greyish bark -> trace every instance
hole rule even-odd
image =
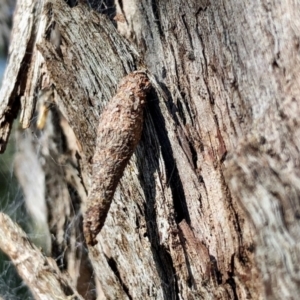
[[[68,271],[78,288],[85,286],[80,292],[86,299],[95,299],[95,286],[109,299],[297,299],[300,292],[299,279],[299,129],[299,68],[300,4],[294,1],[267,3],[260,1],[168,1],[124,0],[105,6],[105,2],[90,1],[90,6],[83,3],[71,7],[62,0],[20,1],[16,14],[9,66],[1,92],[0,117],[0,149],[4,150],[12,122],[20,108],[23,127],[31,126],[32,154],[41,166],[46,196],[42,200],[47,204],[49,229],[52,238],[50,254],[57,259],[61,271]],[[98,245],[88,247],[90,264],[82,234],[82,224],[92,183],[92,158],[95,148],[96,130],[104,106],[112,98],[121,79],[127,74],[141,68],[146,69],[154,90],[148,95],[142,137],[120,180],[103,228],[97,237]],[[19,155],[17,171],[23,163]],[[104,14],[108,7],[111,20]],[[18,172],[19,177],[31,175]],[[93,12],[97,6],[102,13]]]
[[[0,247],[11,259],[25,283],[29,285],[34,296],[38,299],[50,300],[53,299],[68,299],[81,300],[83,299],[77,292],[75,288],[71,285],[68,276],[61,274],[61,273],[56,263],[53,259],[45,257],[36,246],[31,243],[23,230],[16,225],[7,215],[0,213]]]

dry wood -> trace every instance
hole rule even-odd
[[[29,287],[36,298],[37,299],[45,300],[49,299],[83,299],[72,285],[69,278],[61,273],[54,260],[44,256],[36,246],[31,243],[22,229],[11,220],[8,216],[3,213],[0,213],[0,249],[8,255],[16,267],[18,272]]]
[[[33,11],[31,1],[27,0],[26,10],[14,33],[20,41],[20,58],[14,42],[9,80],[1,93],[3,101],[0,106],[2,149],[8,134],[10,123],[19,106],[19,99],[23,100],[22,121],[25,127],[31,118],[35,100],[33,91],[47,92],[50,87],[56,107],[51,113],[43,131],[51,150],[59,147],[58,136],[75,136],[60,153],[65,158],[54,162],[71,162],[73,167],[72,180],[64,182],[65,168],[55,169],[46,150],[42,154],[52,169],[46,181],[51,200],[66,199],[66,182],[74,182],[72,190],[90,192],[93,180],[91,173],[99,117],[104,106],[112,97],[119,81],[141,63],[148,69],[154,89],[153,100],[146,108],[144,128],[140,142],[126,168],[114,195],[104,226],[97,237],[98,245],[89,248],[93,266],[107,299],[297,299],[299,292],[299,180],[298,109],[299,95],[299,40],[300,32],[299,3],[295,1],[268,3],[261,1],[193,1],[141,1],[129,0],[117,1],[115,18],[119,31],[130,41],[131,45],[122,38],[108,19],[95,13],[82,4],[71,8],[62,1],[45,1]],[[56,109],[60,125],[62,114],[72,130],[51,130],[58,120],[51,117]],[[22,25],[33,17],[35,11],[43,16],[35,19],[36,32],[29,24],[27,32]],[[51,177],[63,186],[54,198]],[[61,210],[61,218],[54,205],[48,207],[63,221],[68,209]],[[77,202],[86,203],[86,194],[78,192]],[[24,47],[27,43],[32,56],[24,58]],[[58,222],[61,231],[65,228]]]
[[[87,189],[89,185],[89,165],[95,144],[96,130],[99,119],[99,112],[115,93],[116,85],[126,73],[134,70],[136,52],[119,35],[113,25],[105,16],[99,15],[82,5],[71,8],[63,1],[40,1],[36,8],[33,1],[29,3],[19,3],[14,22],[14,39],[11,46],[11,57],[1,92],[3,96],[0,109],[0,118],[3,117],[2,127],[3,133],[1,141],[3,150],[9,134],[9,129],[18,110],[18,99],[22,99],[21,121],[26,128],[31,121],[31,133],[19,135],[20,154],[15,168],[19,177],[26,164],[28,155],[27,150],[31,151],[31,158],[40,164],[39,168],[44,171],[44,178],[40,178],[40,182],[45,182],[45,187],[39,189],[29,177],[32,173],[26,173],[20,181],[27,184],[23,187],[27,195],[34,189],[45,190],[44,199],[38,198],[39,192],[34,198],[28,197],[28,201],[32,201],[31,211],[38,211],[34,201],[45,201],[38,206],[47,205],[49,228],[52,237],[51,250],[52,254],[57,260],[62,271],[67,270],[82,291],[83,296],[88,293],[82,287],[87,286],[93,298],[94,281],[84,245],[82,234],[82,221],[80,213],[80,203],[85,203]],[[26,57],[12,60],[22,55],[22,46],[14,40],[26,38],[24,25],[29,19],[36,29],[28,33],[31,41],[27,46]],[[37,101],[39,117],[36,125],[32,109]],[[15,115],[7,113],[16,108]],[[42,111],[46,105],[49,113]],[[82,71],[74,73],[74,68]],[[73,89],[67,88],[71,82]]]
[[[299,284],[300,276],[298,265],[300,258],[300,249],[299,245],[300,235],[300,226],[299,221],[300,205],[299,201],[300,195],[300,175],[296,170],[300,167],[299,163],[300,135],[298,117],[300,113],[300,103],[294,99],[288,99],[281,104],[278,111],[272,112],[272,108],[268,108],[268,114],[258,123],[253,126],[252,130],[239,145],[235,152],[226,161],[225,175],[228,180],[231,191],[241,202],[253,221],[257,230],[257,244],[256,257],[262,270],[268,270],[264,279],[264,283],[267,288],[267,295],[269,299],[279,299],[279,295],[285,298],[300,292]],[[264,122],[271,124],[275,121],[280,126],[273,128],[263,128]]]

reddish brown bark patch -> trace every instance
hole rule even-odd
[[[122,80],[117,93],[109,103],[103,112],[98,126],[96,147],[93,159],[93,179],[91,191],[88,197],[87,209],[84,221],[84,233],[87,244],[94,246],[97,243],[96,238],[103,226],[116,188],[125,168],[137,145],[140,139],[143,125],[143,110],[146,100],[147,93],[151,85],[145,73],[141,72],[135,72],[128,75]]]

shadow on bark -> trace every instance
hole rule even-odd
[[[150,95],[145,115],[145,123],[141,141],[137,148],[138,156],[138,168],[140,176],[140,181],[145,194],[146,202],[146,207],[144,207],[145,216],[147,227],[147,232],[151,246],[154,260],[156,264],[156,268],[160,279],[164,295],[164,299],[178,299],[179,290],[172,258],[166,245],[160,243],[160,231],[157,224],[156,201],[156,194],[155,190],[156,184],[154,174],[160,172],[158,157],[160,147],[166,169],[166,177],[167,186],[172,192],[174,208],[174,218],[177,225],[183,220],[190,221],[189,215],[182,185],[174,158],[170,142],[168,137],[164,119],[158,103],[158,96],[153,90]],[[151,131],[156,133],[150,133]]]

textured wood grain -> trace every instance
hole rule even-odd
[[[114,195],[115,190],[126,166],[133,153],[136,146],[140,139],[143,126],[143,109],[146,102],[146,97],[151,85],[145,73],[139,72],[134,72],[125,77],[120,84],[117,93],[109,103],[101,115],[97,133],[97,140],[95,152],[93,159],[92,186],[87,201],[87,209],[84,220],[84,232],[87,244],[94,246],[97,243],[96,238],[103,226]]]
[[[220,3],[213,1],[151,1],[152,6],[146,1],[122,0],[117,13],[123,14],[127,22],[118,21],[118,27],[122,33],[138,46],[144,57],[147,67],[169,91],[169,102],[159,104],[163,117],[162,123],[156,110],[155,123],[157,130],[166,126],[167,135],[163,135],[160,129],[156,131],[161,140],[165,166],[171,176],[162,183],[174,190],[173,195],[176,225],[185,219],[198,241],[207,248],[211,262],[211,280],[206,289],[213,291],[216,299],[282,299],[288,297],[296,298],[299,293],[299,273],[291,265],[298,266],[299,222],[298,169],[299,145],[298,120],[290,117],[283,118],[287,110],[298,113],[299,92],[299,35],[300,31],[299,12],[299,3],[295,1],[279,2],[248,1],[238,2],[231,0]],[[178,228],[171,223],[172,213],[166,217],[170,204],[167,194],[163,202],[156,198],[155,212],[159,235],[171,254],[181,298],[200,299],[195,290],[200,290],[196,275],[201,266],[200,260],[190,259],[192,253],[180,250],[181,246],[188,249],[192,241],[184,243],[184,236],[179,246],[173,234],[168,235],[167,222],[175,233]],[[116,250],[114,257],[118,257],[120,272],[128,273],[128,266],[122,268],[122,259]],[[228,163],[228,173],[223,170],[224,158],[231,153]],[[172,152],[167,150],[167,137],[170,141]],[[179,180],[174,179],[177,169],[179,174]],[[284,189],[282,183],[284,176],[287,184]],[[183,194],[178,193],[179,187],[181,182]],[[169,159],[171,152],[174,157],[175,162]],[[114,241],[109,246],[114,252]]]
[[[110,20],[105,15],[97,14],[82,3],[72,8],[67,5],[63,0],[54,1],[46,0],[43,12],[47,29],[43,37],[37,41],[37,47],[43,58],[57,95],[57,105],[72,128],[87,160],[91,160],[95,145],[97,128],[100,113],[104,106],[113,97],[118,82],[127,74],[135,70],[137,62],[137,52],[120,36]]]
[[[28,109],[32,115],[35,103],[32,100],[27,106],[21,98],[24,92],[24,84],[26,80],[26,76],[30,65],[29,63],[33,52],[33,46],[32,39],[35,35],[34,28],[36,20],[36,16],[40,13],[41,7],[39,2],[28,0],[23,1],[19,1],[16,7],[16,11],[14,17],[14,26],[12,32],[12,36],[11,45],[9,50],[10,56],[0,91],[0,153],[5,150],[6,145],[14,119],[17,117],[21,104],[24,111]]]
[[[85,176],[82,184],[89,190],[90,174],[86,171],[94,151],[100,113],[106,102],[113,97],[118,81],[136,68],[138,60],[143,62],[156,81],[151,80],[158,97],[149,105],[145,119],[143,136],[117,187],[105,224],[97,238],[98,245],[89,248],[95,273],[101,282],[107,299],[272,299],[297,298],[299,294],[299,253],[299,150],[298,116],[299,90],[299,3],[295,1],[280,2],[246,1],[202,1],[129,0],[117,1],[116,22],[119,30],[132,44],[126,43],[107,19],[88,10],[81,4],[70,9],[63,0],[52,1],[44,10],[45,21],[61,38],[52,40],[46,33],[38,42],[38,47],[51,76],[59,109],[68,121],[78,140],[78,168]],[[134,48],[133,43],[140,54],[139,59]]]
[[[59,299],[71,299],[78,300],[83,299],[72,285],[70,278],[62,274],[53,259],[45,257],[36,246],[31,243],[23,230],[12,221],[7,215],[0,213],[0,249],[8,255],[16,267],[23,280],[28,284],[36,299],[44,300]]]
[[[95,13],[87,5],[81,4],[71,8],[64,0],[21,1],[16,11],[11,49],[12,53],[1,93],[0,120],[1,149],[4,150],[14,118],[21,111],[21,121],[24,127],[31,125],[29,133],[19,135],[18,144],[20,148],[16,167],[26,195],[26,201],[31,203],[29,207],[47,206],[48,214],[43,217],[47,220],[51,237],[51,253],[56,260],[62,272],[68,272],[81,293],[87,299],[93,299],[95,292],[93,275],[83,239],[80,207],[86,200],[86,192],[89,186],[89,175],[91,157],[96,143],[96,130],[101,110],[115,93],[117,83],[128,73],[135,69],[137,52],[122,38],[106,16]],[[27,161],[27,150],[34,157],[43,173],[38,182],[44,182],[45,186],[39,186],[42,193],[35,194],[37,180],[31,177],[34,172],[20,174]],[[42,119],[37,122],[40,130],[36,128],[35,107]],[[49,114],[43,114],[42,109],[46,103]],[[34,202],[39,200],[39,206]],[[36,197],[27,197],[32,194]]]
[[[256,239],[257,243],[256,258],[260,263],[260,268],[267,271],[263,281],[267,288],[266,293],[268,299],[279,299],[286,298],[279,295],[288,295],[292,299],[296,299],[293,295],[298,295],[300,291],[299,283],[300,277],[299,266],[300,254],[300,224],[299,220],[300,212],[300,190],[299,186],[300,180],[299,168],[300,130],[299,124],[300,104],[296,99],[289,99],[289,92],[286,99],[280,106],[278,112],[272,112],[273,108],[269,108],[267,114],[258,122],[254,124],[251,130],[240,143],[236,150],[227,159],[224,173],[233,195],[240,201],[247,212],[249,218],[253,220],[257,232]],[[280,124],[277,128],[272,128],[271,123]],[[265,122],[269,124],[266,128],[262,127]],[[294,87],[293,92],[298,92]],[[275,118],[277,123],[272,123]]]

